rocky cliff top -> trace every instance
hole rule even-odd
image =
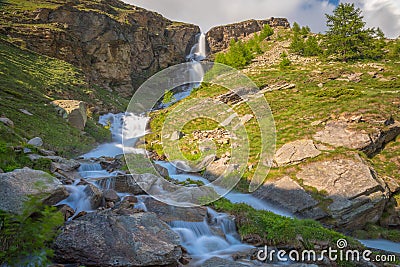
[[[272,18],[267,19],[263,20],[255,20],[253,19],[231,24],[214,27],[209,31],[207,32],[206,36],[210,53],[216,53],[225,49],[228,47],[231,39],[241,39],[253,33],[261,31],[263,29],[264,25],[268,25],[272,27],[280,27],[289,28],[290,24],[286,18]]]

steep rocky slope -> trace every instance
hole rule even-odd
[[[35,2],[8,0],[1,6],[0,33],[6,35],[12,41],[39,53],[64,60],[82,69],[91,82],[117,92],[124,96],[129,96],[140,83],[160,69],[185,61],[185,57],[195,42],[196,36],[200,31],[198,26],[170,21],[157,13],[123,3],[117,0],[109,1],[51,1],[43,0]]]

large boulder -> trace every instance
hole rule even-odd
[[[68,197],[68,193],[65,188],[59,180],[45,172],[31,169],[29,168],[25,168],[21,169],[18,169],[11,172],[0,174],[0,209],[8,212],[19,213],[23,210],[23,202],[28,199],[28,196],[36,196],[42,198],[45,204],[53,205]]]
[[[278,166],[282,166],[290,164],[296,164],[301,162],[308,158],[314,158],[322,153],[317,149],[312,140],[296,140],[298,141],[291,142],[282,146],[276,153],[274,157],[274,163]]]
[[[326,200],[326,211],[329,215],[329,223],[341,229],[359,229],[363,227],[368,223],[374,223],[378,221],[381,216],[384,209],[389,191],[384,182],[376,176],[375,172],[357,155],[350,158],[340,158],[332,159],[311,163],[303,167],[296,177],[302,181],[304,186],[314,188],[323,195]]]
[[[72,126],[82,130],[84,129],[87,121],[87,110],[86,105],[84,102],[76,100],[56,100],[51,103],[55,106],[58,113],[60,115],[69,122]]]
[[[393,140],[400,134],[400,123],[392,120],[370,121],[368,127],[362,128],[361,122],[366,122],[360,118],[357,120],[346,120],[342,118],[341,120],[336,120],[327,122],[325,128],[314,135],[313,138],[318,141],[329,144],[336,147],[343,147],[360,150],[364,152],[369,156],[372,156],[381,150],[384,146],[384,145]]]
[[[166,222],[178,221],[197,222],[203,222],[207,215],[207,208],[203,207],[178,207],[166,204],[162,202],[158,201],[151,197],[147,197],[144,202],[145,206],[146,204],[147,211],[156,213],[160,219]]]
[[[77,219],[67,223],[61,230],[61,232],[55,240],[54,244],[55,256],[55,261],[62,263],[77,263],[88,266],[160,266],[176,264],[179,259],[182,255],[179,236],[173,231],[153,213],[135,213],[131,215],[118,215],[107,209],[107,211],[90,213]]]
[[[317,219],[328,215],[321,210],[317,210],[313,208],[320,204],[295,181],[286,176],[279,179],[273,181],[269,181],[265,182],[263,186],[258,189],[253,195],[258,198],[285,208],[295,215],[302,217],[311,217]],[[309,215],[308,210],[310,209],[314,209],[313,213]]]

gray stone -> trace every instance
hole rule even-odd
[[[286,208],[293,213],[300,213],[305,210],[315,206],[319,203],[297,183],[287,176],[286,176],[275,181],[267,181],[262,187],[257,190],[254,194],[257,198],[265,200]]]
[[[396,122],[386,126],[382,123],[381,127],[371,126],[369,127],[368,132],[365,130],[360,130],[356,128],[357,123],[351,123],[341,120],[339,121],[331,121],[327,123],[324,129],[316,133],[313,138],[318,141],[329,144],[336,147],[343,147],[360,150],[364,152],[369,156],[373,156],[378,151],[384,147],[384,145],[393,140],[400,134],[400,123]]]
[[[80,162],[77,161],[72,159],[66,159],[62,157],[56,156],[48,156],[44,157],[47,158],[51,160],[52,162],[51,167],[51,171],[54,172],[62,171],[65,172],[69,172],[77,170],[80,166]]]
[[[317,149],[312,140],[298,140],[284,145],[277,151],[275,155],[274,160],[277,166],[282,166],[290,164],[296,164],[301,162],[308,158],[314,158],[322,153]]]
[[[144,202],[147,208],[147,211],[156,213],[161,220],[165,222],[177,221],[198,222],[203,222],[207,215],[207,208],[203,207],[180,207],[169,205],[165,203],[158,201],[151,197],[147,197]]]
[[[18,213],[22,211],[23,207],[23,202],[28,199],[28,196],[37,196],[41,198],[45,204],[53,205],[68,197],[68,193],[65,188],[59,180],[45,172],[26,168],[18,169],[11,172],[0,174],[0,209],[9,212]]]
[[[175,140],[180,140],[184,135],[182,132],[178,131],[174,131],[171,136],[170,139],[170,140],[177,141]]]
[[[19,111],[26,115],[31,116],[32,116],[34,115],[25,109],[19,109]]]
[[[144,213],[136,213],[129,215],[118,215],[109,210],[98,212],[90,213],[77,219],[67,223],[61,230],[61,232],[55,240],[54,245],[55,254],[54,259],[59,262],[77,263],[88,266],[160,266],[176,264],[179,259],[182,255],[179,236],[173,231],[153,213],[148,212]]]
[[[56,107],[58,114],[68,121],[72,126],[77,128],[81,130],[84,130],[87,120],[87,108],[85,103],[81,101],[75,100],[56,100],[51,103]]]
[[[102,203],[102,197],[103,195],[101,190],[94,185],[92,184],[88,184],[84,190],[85,194],[88,196],[91,206],[92,209],[97,209]]]
[[[108,189],[103,191],[103,197],[106,203],[107,202],[114,202],[114,203],[119,201],[120,199],[120,198],[117,193],[117,192],[111,189]]]
[[[0,122],[4,124],[6,126],[11,127],[9,128],[14,128],[14,122],[11,120],[5,117],[0,117]]]
[[[40,137],[36,137],[31,139],[28,141],[28,144],[36,147],[39,147],[43,145],[43,141]]]
[[[362,159],[356,155],[351,159],[334,159],[311,163],[306,166],[297,174],[297,178],[301,179],[306,186],[311,186],[321,192],[325,192],[327,198],[333,202],[327,208],[330,215],[335,221],[336,226],[348,229],[360,229],[367,223],[374,223],[378,221],[382,214],[386,201],[386,197],[388,190],[383,181],[376,177],[373,171]]]

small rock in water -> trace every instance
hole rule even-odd
[[[66,221],[74,215],[75,211],[68,205],[64,204],[64,205],[57,206],[58,210],[62,213],[64,217],[64,221]]]
[[[82,179],[78,182],[77,186],[78,184],[78,186],[81,185],[88,185],[89,184],[86,180]]]
[[[115,191],[111,189],[106,189],[108,190],[104,190],[103,195],[103,197],[106,202],[114,202],[114,203],[120,200],[119,196],[118,195]]]
[[[43,140],[39,137],[35,137],[31,139],[28,142],[29,145],[32,145],[36,147],[39,147],[43,145]]]

